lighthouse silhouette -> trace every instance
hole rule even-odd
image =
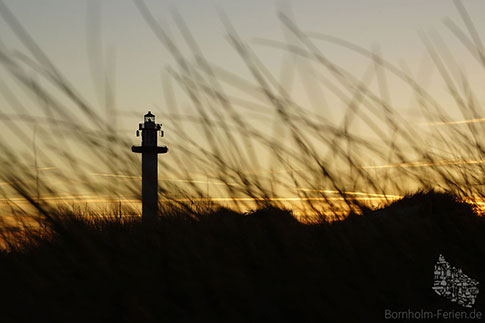
[[[144,117],[144,123],[139,123],[139,128],[136,133],[138,137],[141,130],[142,142],[141,146],[132,146],[132,150],[133,152],[142,154],[142,220],[147,221],[155,219],[158,215],[158,154],[166,153],[169,149],[165,146],[157,146],[157,136],[159,130],[162,138],[164,133],[161,129],[161,124],[155,124],[155,116],[149,111]]]

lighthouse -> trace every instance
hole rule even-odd
[[[142,142],[141,146],[132,146],[132,150],[133,152],[142,154],[142,220],[145,221],[153,220],[158,214],[158,154],[166,153],[169,149],[165,146],[157,146],[158,133],[160,130],[160,135],[162,138],[164,133],[161,129],[161,124],[155,124],[155,116],[149,111],[144,117],[144,123],[139,123],[139,128],[136,132],[138,138],[141,132]]]

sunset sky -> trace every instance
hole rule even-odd
[[[374,76],[366,79],[366,73],[372,65],[370,61],[350,50],[318,38],[319,34],[330,35],[378,53],[386,60],[409,73],[427,89],[452,118],[451,122],[464,123],[467,118],[458,111],[427,52],[424,39],[430,39],[433,44],[438,44],[441,38],[457,63],[455,72],[461,71],[472,84],[483,84],[483,73],[476,61],[443,23],[448,18],[465,31],[464,23],[452,1],[434,0],[421,1],[405,0],[273,1],[188,1],[168,1],[146,0],[145,3],[156,20],[180,47],[182,54],[193,60],[191,52],[174,20],[174,10],[179,13],[209,62],[251,83],[255,82],[241,58],[228,39],[222,16],[226,16],[243,41],[248,44],[267,69],[288,91],[294,101],[306,109],[337,123],[344,115],[342,103],[334,94],[326,93],[313,97],[304,89],[315,75],[324,75],[324,71],[313,70],[314,75],[297,73],[295,67],[301,64],[287,51],[275,47],[276,42],[292,41],[290,34],[278,17],[279,10],[289,16],[303,32],[308,32],[315,45],[328,59],[368,84],[369,88],[378,91]],[[136,144],[140,141],[134,135],[143,114],[150,108],[164,126],[168,138],[162,144],[183,144],[169,134],[175,132],[175,111],[168,104],[162,85],[176,65],[175,59],[156,37],[132,0],[88,1],[25,1],[3,0],[3,4],[7,6],[30,35],[71,84],[95,110],[102,119],[109,120],[115,118],[116,135]],[[418,132],[436,132],[436,128],[454,125],[436,120],[425,120],[420,117],[419,106],[408,87],[394,77],[387,76],[388,98],[393,108]],[[32,136],[33,123],[45,123],[45,112],[35,100],[25,95],[25,91],[4,67],[0,67],[0,83],[19,98],[32,119],[25,130],[26,136]],[[274,122],[274,112],[259,109],[257,104],[264,105],[261,97],[227,85],[227,93],[243,100],[254,103],[253,112],[242,110],[248,121],[261,129]],[[2,51],[12,57],[19,57],[19,53],[32,56],[2,17],[0,21],[0,42]],[[485,2],[478,0],[463,1],[478,31],[485,30]],[[178,117],[195,115],[193,106],[181,88],[174,86]],[[5,96],[5,92],[0,97],[0,111],[10,117],[20,112]],[[363,167],[377,172],[382,168],[394,168],[394,164],[385,164],[369,159]],[[198,141],[201,129],[186,122],[183,131]],[[4,141],[14,143],[18,140],[13,130],[9,128],[0,136]],[[113,91],[111,110],[106,108],[105,87],[107,83]],[[66,104],[69,113],[83,123],[88,122],[78,110]],[[353,128],[354,134],[365,137],[369,135],[366,126],[356,124]],[[31,69],[27,74],[46,85],[39,73]],[[430,166],[425,164],[403,165],[410,168]],[[49,168],[54,166],[40,163],[39,168]],[[483,96],[478,98],[478,103],[484,103]],[[410,155],[410,162],[419,162]],[[482,163],[471,157],[472,163]],[[118,173],[123,177],[134,174]],[[87,152],[83,158],[92,159]],[[269,168],[263,164],[259,170]]]

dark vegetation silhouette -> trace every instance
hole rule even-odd
[[[163,216],[148,225],[135,218],[119,221],[97,218],[89,222],[79,214],[63,214],[61,222],[63,231],[53,231],[51,236],[30,237],[30,241],[11,252],[1,254],[2,289],[7,297],[1,304],[3,321],[15,321],[106,322],[163,321],[172,322],[247,321],[316,322],[376,322],[384,319],[384,309],[401,310],[414,309],[463,311],[462,307],[436,295],[432,289],[434,263],[441,252],[453,260],[453,264],[478,281],[485,281],[485,262],[482,256],[485,251],[485,219],[476,215],[468,204],[459,202],[450,193],[423,192],[406,197],[381,210],[369,211],[362,215],[352,215],[341,221],[302,224],[291,217],[291,211],[269,207],[245,214],[223,209],[190,215],[183,209],[163,210]],[[482,310],[485,306],[480,294],[473,309]]]
[[[385,60],[376,52],[331,36],[303,32],[284,10],[279,14],[287,42],[259,39],[254,43],[279,50],[317,72],[313,76],[320,88],[306,82],[305,89],[315,102],[323,89],[341,99],[346,114],[338,124],[294,101],[286,79],[277,80],[221,12],[229,41],[244,62],[253,79],[245,79],[213,63],[202,52],[179,13],[172,12],[180,40],[160,26],[142,0],[133,1],[152,31],[171,55],[175,64],[164,71],[163,88],[168,113],[156,113],[166,128],[170,157],[159,159],[159,167],[173,178],[160,181],[160,217],[148,224],[140,221],[137,207],[121,201],[132,195],[140,199],[139,160],[130,150],[131,139],[116,132],[119,116],[110,82],[103,83],[100,90],[106,119],[98,105],[90,104],[62,74],[1,0],[0,15],[27,50],[23,53],[0,46],[0,61],[17,87],[42,108],[43,117],[32,116],[10,84],[1,82],[0,91],[15,110],[0,114],[4,127],[18,135],[15,145],[0,139],[1,187],[10,216],[3,218],[3,240],[5,247],[0,256],[4,300],[1,304],[2,321],[118,322],[149,321],[187,322],[192,321],[306,321],[355,322],[383,320],[385,310],[462,309],[432,291],[433,267],[440,254],[479,282],[484,282],[484,220],[470,203],[483,199],[483,110],[470,82],[439,37],[423,35],[427,50],[463,119],[472,121],[452,126],[440,126],[456,121],[411,73]],[[414,94],[421,113],[435,126],[429,134],[406,122],[391,101],[386,81],[389,76],[399,80]],[[483,44],[464,5],[455,0],[464,28],[449,19],[444,22],[482,69],[485,65]],[[355,52],[370,66],[363,78],[328,59],[319,46],[321,41]],[[109,195],[119,205],[103,211],[60,203],[65,188],[74,195],[87,191],[99,196]],[[88,44],[93,71],[100,65],[98,18],[93,7],[92,38]],[[182,91],[195,112],[190,115],[181,114],[177,98]],[[262,120],[276,119],[273,129],[257,127],[247,118],[250,113]],[[217,182],[217,191],[210,193],[196,173]],[[367,138],[352,130],[358,119],[371,134]],[[290,209],[282,202],[285,196],[297,196],[301,201]],[[270,170],[263,174],[258,171],[264,163],[261,150],[268,154]],[[366,202],[373,197],[385,198],[380,209]],[[479,294],[474,310],[484,310],[483,297]],[[40,165],[54,166],[48,176],[39,171]],[[189,125],[200,130],[194,139],[186,130]],[[217,195],[229,198],[231,207],[218,202]],[[241,97],[233,95],[228,86],[239,90]],[[190,49],[186,55],[180,42]],[[35,124],[34,139],[29,126]],[[113,76],[107,67],[106,80]],[[378,89],[369,86],[374,78]]]

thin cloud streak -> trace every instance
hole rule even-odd
[[[361,192],[341,192],[333,190],[315,189],[301,188],[297,188],[297,190],[302,191],[315,192],[319,192],[331,194],[340,194],[342,193],[346,195],[359,195],[376,197],[385,198],[393,198],[398,199],[403,197],[402,195],[384,194],[373,193]]]
[[[443,166],[466,165],[481,164],[485,163],[485,160],[438,160],[440,161],[427,162],[429,161],[411,162],[394,164],[380,165],[363,166],[362,169],[375,169],[396,168],[401,168],[422,167]]]
[[[256,198],[246,197],[235,198],[227,197],[216,197],[212,198],[175,198],[171,199],[167,198],[160,199],[160,202],[166,202],[175,201],[179,202],[194,201],[202,201],[200,202],[209,201],[217,202],[232,201],[263,201],[267,200],[274,201],[324,201],[331,200],[338,201],[345,199],[341,197],[282,197]],[[40,197],[39,200],[47,201],[62,201],[69,200],[69,202],[123,202],[140,202],[140,199],[121,199],[110,197],[103,197],[91,195],[82,196],[76,195],[70,196],[62,196]],[[22,197],[17,198],[1,198],[0,202],[24,202],[31,203]],[[355,200],[367,200],[371,201],[378,200],[384,200],[384,197],[356,197]]]
[[[170,178],[163,178],[159,177],[158,180],[161,181],[171,181],[176,182],[195,183],[208,184],[219,185],[239,185],[241,184],[235,183],[215,182],[201,179],[199,180],[184,179]],[[90,173],[90,175],[97,176],[106,177],[123,178],[132,179],[136,179],[141,180],[142,176],[128,175],[119,174],[99,173]]]
[[[418,125],[425,126],[437,126],[456,125],[466,124],[475,123],[480,123],[485,122],[485,118],[477,118],[475,119],[461,120],[455,121],[439,122],[435,122],[421,123]]]

